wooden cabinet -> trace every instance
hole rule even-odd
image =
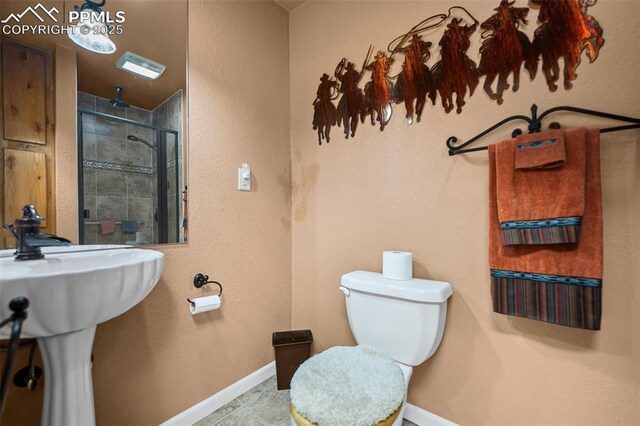
[[[47,190],[46,156],[44,153],[25,150],[20,150],[5,148],[4,153],[4,193],[5,197],[4,214],[6,218],[18,217],[24,205],[31,204],[36,205],[40,212],[46,212],[48,203]],[[46,221],[42,221],[42,227],[47,227]]]
[[[43,53],[24,47],[3,42],[2,46],[3,68],[2,66],[3,79],[4,139],[39,144],[46,144],[46,57]]]
[[[1,195],[0,223],[11,222],[22,215],[22,207],[26,204],[34,204],[45,219],[42,226],[44,232],[55,233],[55,179],[53,70],[51,53],[3,38],[1,49],[2,98],[0,116],[2,127],[2,150],[0,150],[0,162],[4,165],[0,183],[2,188]],[[13,247],[13,240],[5,232],[0,240],[0,247]]]

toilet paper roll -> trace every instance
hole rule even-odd
[[[383,256],[382,273],[384,278],[394,280],[410,280],[413,278],[412,263],[412,253],[399,251],[384,251]]]
[[[221,300],[219,296],[207,296],[209,297],[204,297],[192,299],[190,304],[190,310],[193,315],[209,311],[218,309],[221,304]]]

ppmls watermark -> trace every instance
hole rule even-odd
[[[12,13],[0,22],[2,26],[2,35],[20,35],[28,33],[39,35],[58,35],[79,32],[83,35],[118,35],[123,33],[122,25],[126,19],[124,10],[113,13],[106,11],[82,10],[73,10],[68,12],[67,23],[59,22],[60,12],[55,6],[48,9],[40,3],[30,6],[20,13]],[[21,23],[24,17],[30,15],[34,17],[41,23],[34,25]]]

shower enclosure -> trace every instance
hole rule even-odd
[[[87,99],[92,99],[98,110],[82,108],[79,92],[78,130],[79,234],[80,244],[157,244],[182,242],[182,181],[181,177],[179,131],[154,125],[164,120],[157,120],[153,112],[134,107],[118,108],[108,106],[99,111],[100,98],[82,94]]]

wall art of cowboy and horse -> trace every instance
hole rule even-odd
[[[404,104],[407,123],[419,122],[428,100],[435,106],[438,96],[446,114],[454,110],[461,114],[467,96],[471,97],[484,76],[483,89],[490,99],[502,105],[504,93],[510,88],[514,93],[519,89],[522,67],[526,72],[530,80],[534,80],[540,67],[550,91],[556,92],[561,75],[559,60],[563,59],[563,87],[570,90],[584,51],[591,63],[597,59],[600,48],[604,45],[603,30],[595,18],[586,12],[598,0],[530,0],[531,5],[538,8],[537,26],[531,40],[519,27],[528,24],[529,7],[514,7],[515,1],[502,0],[493,14],[480,24],[466,9],[458,6],[451,7],[446,14],[438,14],[425,19],[390,43],[386,52],[379,51],[373,56],[373,47],[369,48],[365,59],[359,71],[356,64],[344,58],[337,65],[332,76],[326,73],[322,75],[313,104],[313,129],[317,131],[319,144],[330,141],[332,126],[342,127],[345,138],[354,137],[359,123],[365,123],[368,117],[372,125],[378,125],[382,131],[392,117],[392,104]],[[440,26],[444,27],[444,32],[436,48],[431,41],[424,40],[421,33]],[[478,32],[482,41],[479,51],[480,60],[477,64],[468,55],[472,38]],[[400,72],[393,76],[389,75],[392,64],[403,56]],[[439,54],[438,60],[430,66],[426,65],[437,47]],[[361,89],[361,83],[367,71],[371,76]]]

